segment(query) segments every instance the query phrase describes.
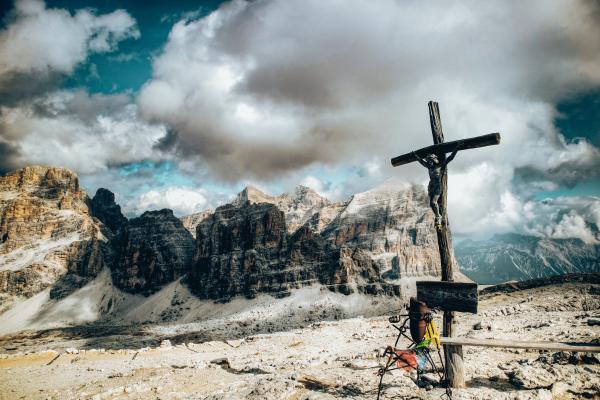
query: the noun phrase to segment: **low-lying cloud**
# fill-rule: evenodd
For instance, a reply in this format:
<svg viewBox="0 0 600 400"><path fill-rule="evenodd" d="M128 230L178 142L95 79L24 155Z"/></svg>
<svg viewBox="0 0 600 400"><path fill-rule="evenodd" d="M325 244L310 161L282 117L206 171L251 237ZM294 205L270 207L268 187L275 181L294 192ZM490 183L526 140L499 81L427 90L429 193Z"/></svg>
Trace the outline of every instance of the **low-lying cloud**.
<svg viewBox="0 0 600 400"><path fill-rule="evenodd" d="M205 190L201 188L177 187L169 187L162 189L155 189L142 193L139 198L134 200L132 204L126 204L127 208L136 214L140 214L147 210L153 210L167 208L173 210L176 215L188 215L205 210L208 206L209 198L210 194Z"/></svg>
<svg viewBox="0 0 600 400"><path fill-rule="evenodd" d="M31 101L29 104L12 108L4 107L0 116L0 132L6 146L12 146L12 157L0 160L0 169L8 170L27 164L42 164L66 167L74 170L81 174L89 174L104 170L113 165L128 163L134 160L154 159L158 156L152 147L167 133L163 127L149 124L138 118L136 105L125 95L91 95L83 91L66 91L55 91Z"/></svg>

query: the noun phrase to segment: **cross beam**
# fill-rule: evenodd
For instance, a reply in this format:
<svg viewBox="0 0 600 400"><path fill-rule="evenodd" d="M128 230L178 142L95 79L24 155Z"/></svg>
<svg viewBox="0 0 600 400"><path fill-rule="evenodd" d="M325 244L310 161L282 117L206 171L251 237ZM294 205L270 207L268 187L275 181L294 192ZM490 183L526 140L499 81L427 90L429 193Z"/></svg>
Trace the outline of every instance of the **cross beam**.
<svg viewBox="0 0 600 400"><path fill-rule="evenodd" d="M430 203L436 218L435 226L440 257L442 281L454 282L454 260L452 254L452 247L448 225L447 211L447 165L459 150L476 148L500 144L500 133L494 133L463 140L450 142L444 142L444 138L438 104L431 101L428 103L431 129L434 145L426 147L416 151L393 158L391 162L394 167L416 161L427 167L429 171L430 181L428 188ZM462 348L448 344L444 346L445 352L445 362L446 368L445 377L451 387L464 387L465 383L462 371ZM452 337L454 312L446 309L443 320L443 333L445 337ZM451 156L446 158L447 152L452 152Z"/></svg>
<svg viewBox="0 0 600 400"><path fill-rule="evenodd" d="M446 142L425 147L416 151L392 158L391 162L394 167L417 161L414 153L421 157L425 157L429 154L444 155L452 152L458 148L462 150L478 148L492 145L496 145L500 143L500 133L492 133L490 134L484 135L462 140Z"/></svg>

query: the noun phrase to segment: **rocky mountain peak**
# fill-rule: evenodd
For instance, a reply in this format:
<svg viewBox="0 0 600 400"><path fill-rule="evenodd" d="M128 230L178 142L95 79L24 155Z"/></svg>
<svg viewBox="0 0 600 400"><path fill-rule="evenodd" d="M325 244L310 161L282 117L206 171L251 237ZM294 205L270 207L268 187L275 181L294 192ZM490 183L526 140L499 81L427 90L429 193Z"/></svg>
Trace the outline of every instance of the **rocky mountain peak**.
<svg viewBox="0 0 600 400"><path fill-rule="evenodd" d="M266 203L275 204L277 201L277 197L268 195L263 192L257 188L253 186L247 186L237 195L235 199L232 203L237 206L241 206L247 204Z"/></svg>
<svg viewBox="0 0 600 400"><path fill-rule="evenodd" d="M227 298L242 294L252 297L260 292L287 294L290 289L317 283L343 293L360 292L398 294L398 278L439 275L439 262L431 212L427 203L427 194L422 187L392 184L354 195L345 202L333 203L309 187L299 186L289 194L269 195L252 186L245 187L230 204L178 219L170 209L148 211L129 221L123 216L113 193L106 189L99 189L91 201L79 187L76 175L60 168L31 167L2 178L0 233L8 238L0 246L0 252L13 257L12 251L33 243L41 248L51 241L73 253L68 262L56 272L57 278L71 270L83 275L93 275L104 265L110 266L114 284L125 291L148 294L188 273L189 286L202 298ZM28 237L20 234L16 229L25 225L33 227ZM45 268L51 266L53 259L39 257ZM12 282L23 277L12 272L5 277ZM109 227L113 234L102 237L103 226ZM33 294L45 286L39 285L29 291ZM79 205L81 212L74 212L73 204ZM14 269L26 270L20 266L10 266Z"/></svg>
<svg viewBox="0 0 600 400"><path fill-rule="evenodd" d="M299 186L290 194L285 193L278 195L269 195L252 186L248 186L239 193L230 206L239 207L247 205L265 203L274 205L285 214L287 232L293 233L321 208L330 204L329 200L321 196L311 188L304 186ZM194 219L188 219L189 222Z"/></svg>
<svg viewBox="0 0 600 400"><path fill-rule="evenodd" d="M332 203L308 187L300 186L293 193L270 197L254 188L245 188L234 203L218 207L214 213L198 218L195 255L188 281L197 295L210 298L227 298L241 294L252 297L261 291L283 296L293 288L318 283L346 294L356 291L374 294L398 294L398 279L425 276L439 276L439 256L433 226L433 215L428 205L426 190L420 186L388 184L353 196L346 202Z"/></svg>
<svg viewBox="0 0 600 400"><path fill-rule="evenodd" d="M41 166L29 166L0 177L0 191L3 197L27 196L43 200L57 202L58 209L65 210L73 210L84 213L88 213L88 208L87 204L88 200L87 194L80 188L78 178L76 174L69 170L64 168Z"/></svg>
<svg viewBox="0 0 600 400"><path fill-rule="evenodd" d="M103 188L99 188L91 201L91 207L92 215L99 219L101 221L114 233L118 232L127 222L127 218L121 213L121 208L115 201L115 197L114 193L107 189Z"/></svg>
<svg viewBox="0 0 600 400"><path fill-rule="evenodd" d="M212 215L216 211L213 209L208 209L203 211L182 217L180 219L183 223L184 227L189 231L194 238L196 237L196 229L197 225Z"/></svg>
<svg viewBox="0 0 600 400"><path fill-rule="evenodd" d="M44 188L49 189L70 191L75 192L79 190L78 176L75 173L65 168L42 166L28 166L9 173L0 178L0 184L2 189L19 188L23 190Z"/></svg>
<svg viewBox="0 0 600 400"><path fill-rule="evenodd" d="M91 218L88 206L89 200L86 193L80 188L77 175L67 169L41 166L33 166L18 170L0 177L0 288L2 292L0 299L0 309L9 306L12 301L24 297L30 297L52 286L51 296L58 292L65 293L78 286L70 283L84 282L88 278L96 275L105 265L105 238L99 225Z"/></svg>
<svg viewBox="0 0 600 400"><path fill-rule="evenodd" d="M93 199L94 199L99 202L106 204L114 204L115 202L115 197L114 193L107 189L103 188L98 188L100 189L97 189L96 193Z"/></svg>
<svg viewBox="0 0 600 400"><path fill-rule="evenodd" d="M456 255L461 267L469 277L482 284L494 284L514 280L522 280L544 278L551 276L569 273L585 273L596 272L600 266L600 243L586 243L579 238L559 239L545 238L513 233L495 234L492 238L485 240L464 240L457 243L456 248Z"/></svg>
<svg viewBox="0 0 600 400"><path fill-rule="evenodd" d="M301 204L305 206L314 207L322 207L326 205L330 204L330 201L326 198L317 193L316 191L306 186L300 185L295 188L293 195L289 199L295 204Z"/></svg>

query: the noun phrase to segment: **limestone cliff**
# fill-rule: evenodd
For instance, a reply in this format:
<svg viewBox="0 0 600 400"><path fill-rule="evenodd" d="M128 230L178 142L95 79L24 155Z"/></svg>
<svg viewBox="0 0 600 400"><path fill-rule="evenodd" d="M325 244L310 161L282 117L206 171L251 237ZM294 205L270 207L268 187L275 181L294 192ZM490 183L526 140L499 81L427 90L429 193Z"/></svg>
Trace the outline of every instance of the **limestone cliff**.
<svg viewBox="0 0 600 400"><path fill-rule="evenodd" d="M439 253L434 228L433 214L428 206L427 194L422 186L410 185L397 186L385 185L369 191L354 195L333 219L326 207L324 214L328 223L315 218L309 222L320 226L321 235L337 246L356 247L367 253L382 272L393 278L428 276L440 276Z"/></svg>
<svg viewBox="0 0 600 400"><path fill-rule="evenodd" d="M439 276L439 259L436 239L433 233L433 216L427 205L426 192L420 187L408 185L400 188L386 186L354 196L346 203L332 203L306 187L299 187L293 195L269 196L254 188L245 188L231 204L217 208L213 215L204 217L196 228L196 249L188 282L197 294L207 298L224 299L241 294L251 297L261 291L285 296L290 289L316 283L347 294L356 291L377 294L399 294L398 279L428 275Z"/></svg>
<svg viewBox="0 0 600 400"><path fill-rule="evenodd" d="M249 186L240 192L232 204L239 207L248 204L266 203L274 205L284 213L288 233L293 233L308 220L308 219L322 208L330 204L329 200L321 196L313 190L305 186L298 186L292 194L283 193L277 196L271 196L264 193L255 187Z"/></svg>
<svg viewBox="0 0 600 400"><path fill-rule="evenodd" d="M25 168L0 177L0 310L6 309L14 300L30 297L47 288L54 287L57 296L70 289L60 284L68 280L71 285L73 281L84 282L85 278L95 276L105 264L105 245L107 240L104 228L91 217L88 209L89 199L79 185L77 175L65 169L39 166ZM80 279L66 279L69 273L77 275Z"/></svg>
<svg viewBox="0 0 600 400"><path fill-rule="evenodd" d="M196 231L196 249L193 263L188 281L193 290L202 297L219 299L231 297L240 294L251 297L256 291L278 291L279 272L284 269L285 253L287 245L284 214L272 204L264 203L253 204L245 203L227 205L217 208L214 214L200 223Z"/></svg>
<svg viewBox="0 0 600 400"><path fill-rule="evenodd" d="M112 267L113 282L119 287L129 292L139 292L147 294L157 290L163 285L177 279L186 273L189 268L194 246L193 238L179 219L174 216L172 211L168 209L157 211L150 211L143 213L140 217L132 219L118 233L111 242L115 257Z"/></svg>
<svg viewBox="0 0 600 400"><path fill-rule="evenodd" d="M223 300L239 295L252 297L261 292L281 296L289 294L291 289L317 284L345 294L356 292L397 295L402 278L439 276L437 244L433 229L433 219L423 188L416 186L384 186L353 196L345 202L333 203L307 187L300 186L290 194L271 196L251 187L244 189L230 204L180 219L176 218L171 210L149 211L127 222L109 189L99 189L91 201L80 187L75 173L59 168L31 167L0 177L0 290L7 305L14 299L29 297L47 288L54 297L64 296L107 266L116 286L127 292L148 294L181 277L199 297Z"/></svg>
<svg viewBox="0 0 600 400"><path fill-rule="evenodd" d="M213 209L208 209L201 212L185 216L180 218L184 226L190 233L195 239L196 236L196 229L197 225L212 215L216 211Z"/></svg>

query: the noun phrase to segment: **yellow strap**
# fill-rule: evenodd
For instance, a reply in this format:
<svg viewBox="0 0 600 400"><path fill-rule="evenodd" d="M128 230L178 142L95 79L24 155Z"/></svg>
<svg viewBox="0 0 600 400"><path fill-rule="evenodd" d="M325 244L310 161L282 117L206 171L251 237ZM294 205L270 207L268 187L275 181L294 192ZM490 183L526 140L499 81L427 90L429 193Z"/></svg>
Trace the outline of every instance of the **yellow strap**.
<svg viewBox="0 0 600 400"><path fill-rule="evenodd" d="M440 336L436 326L433 320L431 320L427 325L425 338L431 340L431 341L436 347L438 350L440 347Z"/></svg>

